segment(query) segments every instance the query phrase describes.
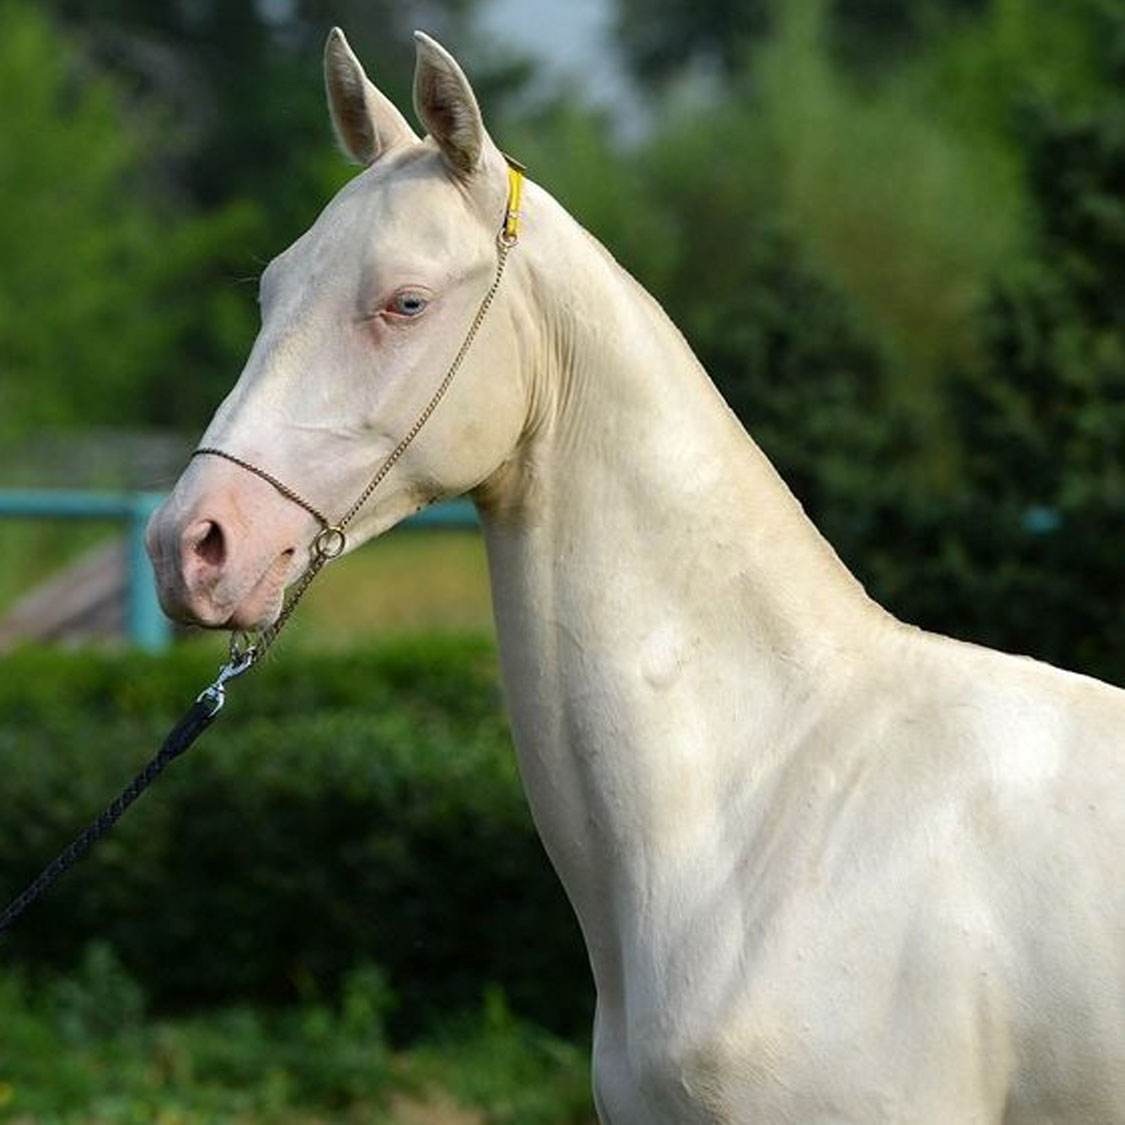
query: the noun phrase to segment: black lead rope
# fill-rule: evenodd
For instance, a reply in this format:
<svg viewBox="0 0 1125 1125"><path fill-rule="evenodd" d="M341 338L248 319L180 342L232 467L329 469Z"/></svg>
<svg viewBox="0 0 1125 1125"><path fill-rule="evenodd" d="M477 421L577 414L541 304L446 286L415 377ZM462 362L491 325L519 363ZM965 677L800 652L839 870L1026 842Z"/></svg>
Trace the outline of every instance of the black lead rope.
<svg viewBox="0 0 1125 1125"><path fill-rule="evenodd" d="M109 831L128 808L158 777L169 763L189 749L217 715L225 700L225 682L251 666L253 660L233 660L222 667L215 682L204 690L166 737L159 750L110 805L57 856L39 874L0 914L0 934L8 930L20 915L39 898L104 835Z"/></svg>

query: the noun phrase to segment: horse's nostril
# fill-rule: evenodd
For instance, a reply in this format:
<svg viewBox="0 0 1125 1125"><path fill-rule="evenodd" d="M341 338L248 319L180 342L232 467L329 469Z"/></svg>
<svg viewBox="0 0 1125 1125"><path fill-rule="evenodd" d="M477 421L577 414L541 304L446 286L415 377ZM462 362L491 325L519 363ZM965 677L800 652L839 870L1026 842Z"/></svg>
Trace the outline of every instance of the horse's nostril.
<svg viewBox="0 0 1125 1125"><path fill-rule="evenodd" d="M221 567L225 559L226 550L225 539L221 526L216 521L206 520L198 525L192 538L192 549L197 558L212 567Z"/></svg>

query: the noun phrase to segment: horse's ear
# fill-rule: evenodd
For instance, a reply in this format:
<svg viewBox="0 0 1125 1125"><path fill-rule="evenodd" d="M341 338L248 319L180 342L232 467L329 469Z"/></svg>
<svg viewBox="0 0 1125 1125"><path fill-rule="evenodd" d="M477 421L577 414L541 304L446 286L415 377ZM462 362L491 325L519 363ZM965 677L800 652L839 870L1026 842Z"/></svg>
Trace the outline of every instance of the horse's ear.
<svg viewBox="0 0 1125 1125"><path fill-rule="evenodd" d="M460 176L469 176L479 167L486 145L487 137L479 107L467 78L454 58L434 40L423 32L415 31L417 57L414 84L414 101L417 115L436 142L451 169Z"/></svg>
<svg viewBox="0 0 1125 1125"><path fill-rule="evenodd" d="M325 83L333 126L341 147L348 156L362 164L370 164L394 145L419 139L397 108L372 84L338 26L329 33L325 48L324 61Z"/></svg>

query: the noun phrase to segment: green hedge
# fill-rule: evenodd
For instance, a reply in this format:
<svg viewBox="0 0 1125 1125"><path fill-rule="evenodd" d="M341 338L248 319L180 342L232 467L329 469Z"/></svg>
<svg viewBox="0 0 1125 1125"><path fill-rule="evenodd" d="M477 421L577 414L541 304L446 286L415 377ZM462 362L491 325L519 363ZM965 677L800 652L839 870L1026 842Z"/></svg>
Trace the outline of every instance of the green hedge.
<svg viewBox="0 0 1125 1125"><path fill-rule="evenodd" d="M154 1002L167 1009L244 1000L279 1001L330 994L353 965L374 961L385 971L397 1001L390 1028L400 1039L426 1029L453 1010L477 1008L486 984L502 986L517 1013L563 1033L586 1027L593 996L578 929L530 823L507 735L492 648L481 639L427 638L342 654L283 653L235 684L225 712L186 758L177 761L100 845L18 924L0 948L3 962L67 970L93 938L111 944ZM9 898L107 803L153 751L172 720L214 675L216 652L190 646L159 657L26 651L0 660L0 897Z"/></svg>

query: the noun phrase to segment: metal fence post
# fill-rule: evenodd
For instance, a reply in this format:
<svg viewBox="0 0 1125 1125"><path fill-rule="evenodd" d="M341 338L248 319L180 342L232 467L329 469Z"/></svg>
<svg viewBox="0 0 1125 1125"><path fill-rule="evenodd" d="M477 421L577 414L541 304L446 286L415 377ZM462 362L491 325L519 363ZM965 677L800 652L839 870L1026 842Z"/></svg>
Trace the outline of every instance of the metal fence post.
<svg viewBox="0 0 1125 1125"><path fill-rule="evenodd" d="M158 493L103 493L68 490L13 489L0 491L0 515L21 518L66 518L111 519L124 521L126 533L126 632L130 642L146 650L162 649L171 639L171 627L158 605L152 571L144 546L144 533L148 518L164 497Z"/></svg>
<svg viewBox="0 0 1125 1125"><path fill-rule="evenodd" d="M149 518L163 500L163 494L151 492L134 493L130 498L131 508L127 522L126 564L127 568L126 607L128 636L133 644L147 651L158 651L167 646L171 638L171 624L159 605L153 571L145 546L145 531Z"/></svg>

